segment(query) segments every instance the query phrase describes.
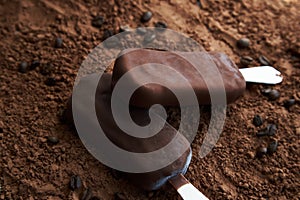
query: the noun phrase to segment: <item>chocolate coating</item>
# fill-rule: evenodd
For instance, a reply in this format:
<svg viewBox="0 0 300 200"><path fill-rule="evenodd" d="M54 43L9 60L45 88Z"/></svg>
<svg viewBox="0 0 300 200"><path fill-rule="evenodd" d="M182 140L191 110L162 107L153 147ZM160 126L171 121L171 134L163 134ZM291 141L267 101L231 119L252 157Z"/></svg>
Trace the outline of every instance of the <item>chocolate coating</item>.
<svg viewBox="0 0 300 200"><path fill-rule="evenodd" d="M128 135L119 128L114 120L111 109L111 74L104 74L101 78L98 85L96 95L96 111L97 117L102 129L111 142L123 149L133 152L140 153L152 152L161 148L168 144L174 137L177 133L177 130L172 127L167 123L166 123L161 131L154 136L147 138L138 138ZM175 161L169 165L159 170L145 173L123 173L128 180L138 187L145 190L154 190L159 188L166 183L169 179L178 175L179 174L185 174L191 159L191 149L189 148L183 151L184 153ZM130 113L133 120L135 122L139 125L145 125L149 124L150 120L148 113L148 109L143 109L134 107L130 107ZM68 102L67 115L67 119L73 122L72 115L72 103ZM183 144L188 141L182 136L181 136ZM178 146L173 146L174 151L175 151L181 148Z"/></svg>
<svg viewBox="0 0 300 200"><path fill-rule="evenodd" d="M184 76L190 83L195 92L199 105L207 105L211 103L211 100L208 88L205 79L213 80L217 77L202 77L212 71L212 64L216 66L221 78L221 82L215 81L211 88L215 91L221 91L223 86L225 90L227 103L233 103L238 97L242 95L246 87L246 83L242 75L235 64L223 53L213 52L208 53L204 52L174 52L145 49L127 49L121 53L121 56L116 60L113 71L112 85L115 86L120 78L127 72L133 68L147 64L150 66L141 72L138 77L132 75L129 84L140 86L133 94L130 100L130 104L139 107L147 108L154 104L160 104L164 106L179 106L179 103L175 95L172 93L173 89L180 90L184 93L189 89L183 85L182 80L172 76L167 76L166 72L162 67L160 72L157 72L157 68L151 67L150 63L163 64L161 65L169 66ZM152 83L143 85L140 80L151 77L156 78L158 73L162 74L161 77L170 79L175 84L169 89L161 85ZM200 72L192 65L197 65Z"/></svg>

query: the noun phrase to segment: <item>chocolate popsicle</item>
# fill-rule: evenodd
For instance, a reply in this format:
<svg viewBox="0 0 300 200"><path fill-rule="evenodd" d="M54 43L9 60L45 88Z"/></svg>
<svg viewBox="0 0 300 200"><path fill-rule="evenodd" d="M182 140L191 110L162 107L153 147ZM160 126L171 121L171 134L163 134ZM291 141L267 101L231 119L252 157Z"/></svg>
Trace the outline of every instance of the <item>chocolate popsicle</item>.
<svg viewBox="0 0 300 200"><path fill-rule="evenodd" d="M178 90L184 93L188 88L184 85L182 80L175 76L167 76L169 72L162 65L171 67L184 76L188 80L195 92L199 105L207 105L211 103L210 93L205 79L209 79L213 81L216 77L212 76L207 78L207 74L212 70L212 65L216 66L221 78L221 82L216 80L214 84L209 87L215 91L222 91L223 86L225 92L227 103L232 103L243 94L246 86L246 83L242 75L237 67L225 54L216 52L174 52L146 49L127 49L120 54L121 56L116 60L113 71L112 86L114 87L122 76L131 70L137 67L147 65L147 67L140 70L138 75L130 75L127 83L139 88L133 93L129 104L140 107L147 108L154 104L160 104L164 106L179 106L179 103L176 97L172 92L174 90ZM172 87L168 89L167 87L154 83L142 84L144 78L157 79L159 75L163 79L171 79L169 81L174 83ZM158 70L155 65L160 65L163 67ZM195 69L195 65L199 70Z"/></svg>
<svg viewBox="0 0 300 200"><path fill-rule="evenodd" d="M95 105L98 121L102 129L111 142L123 149L127 150L131 152L142 153L152 152L161 148L168 144L173 139L177 133L177 130L167 123L166 123L161 131L152 137L146 138L137 138L127 134L120 129L114 120L111 108L111 74L104 74L101 78L98 85L95 100L96 104ZM173 151L182 151L183 153L177 160L163 168L158 170L145 173L123 173L128 180L138 187L145 190L156 190L166 183L168 180L181 174L185 174L191 160L191 149L188 142L185 137L179 134L183 144L187 144L181 147L176 145L172 147ZM148 110L134 107L130 107L130 113L133 120L136 124L142 126L147 125L150 121ZM73 122L72 113L72 103L69 101L66 116L68 120ZM143 163L134 163L134 160L131 164L139 164L143 165ZM108 154L110 152L104 152Z"/></svg>

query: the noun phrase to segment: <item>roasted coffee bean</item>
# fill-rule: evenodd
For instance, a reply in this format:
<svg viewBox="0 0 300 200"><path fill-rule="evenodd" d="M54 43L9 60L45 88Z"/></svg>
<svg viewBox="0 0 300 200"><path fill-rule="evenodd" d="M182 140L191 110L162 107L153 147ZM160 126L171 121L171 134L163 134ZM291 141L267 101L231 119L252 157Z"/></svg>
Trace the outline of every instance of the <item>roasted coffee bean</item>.
<svg viewBox="0 0 300 200"><path fill-rule="evenodd" d="M240 61L241 65L246 66L248 66L250 63L251 65L251 63L253 60L254 59L249 56L243 56L245 57L241 57Z"/></svg>
<svg viewBox="0 0 300 200"><path fill-rule="evenodd" d="M250 46L250 40L247 38L241 38L241 39L237 41L237 46L240 48L246 48Z"/></svg>
<svg viewBox="0 0 300 200"><path fill-rule="evenodd" d="M155 22L155 27L163 30L167 28L167 24L163 22L157 22L156 24Z"/></svg>
<svg viewBox="0 0 300 200"><path fill-rule="evenodd" d="M48 77L45 82L46 85L50 86L54 86L56 83L56 79L53 77Z"/></svg>
<svg viewBox="0 0 300 200"><path fill-rule="evenodd" d="M256 156L260 158L261 157L267 153L267 148L265 147L258 147L256 151Z"/></svg>
<svg viewBox="0 0 300 200"><path fill-rule="evenodd" d="M119 192L115 193L114 198L114 200L126 200L127 199L125 195L122 193L117 193Z"/></svg>
<svg viewBox="0 0 300 200"><path fill-rule="evenodd" d="M259 58L259 61L262 65L267 66L271 65L270 62L265 56L261 55Z"/></svg>
<svg viewBox="0 0 300 200"><path fill-rule="evenodd" d="M274 89L273 90L272 89L268 95L269 100L273 101L279 98L280 96L280 92L278 90Z"/></svg>
<svg viewBox="0 0 300 200"><path fill-rule="evenodd" d="M32 70L39 66L40 66L40 61L39 60L36 60L32 61L32 62L30 66L30 70Z"/></svg>
<svg viewBox="0 0 300 200"><path fill-rule="evenodd" d="M276 140L274 140L268 144L267 151L268 154L274 154L272 153L276 152L278 145L278 141Z"/></svg>
<svg viewBox="0 0 300 200"><path fill-rule="evenodd" d="M79 189L82 185L82 183L80 177L77 175L73 175L70 180L70 189L74 191L74 190Z"/></svg>
<svg viewBox="0 0 300 200"><path fill-rule="evenodd" d="M277 130L277 128L275 124L268 124L267 128L266 129L267 134L270 136L272 136L276 134Z"/></svg>
<svg viewBox="0 0 300 200"><path fill-rule="evenodd" d="M145 44L150 43L153 41L154 41L155 37L156 39L156 34L152 32L148 32L145 36L143 41Z"/></svg>
<svg viewBox="0 0 300 200"><path fill-rule="evenodd" d="M114 35L113 31L112 31L108 29L106 29L105 31L104 29L103 40L105 40L110 37Z"/></svg>
<svg viewBox="0 0 300 200"><path fill-rule="evenodd" d="M294 100L296 99L287 99L289 100L285 100L284 103L284 107L288 109L289 108L294 105L296 101Z"/></svg>
<svg viewBox="0 0 300 200"><path fill-rule="evenodd" d="M58 48L62 48L63 46L63 39L58 37L58 38L55 39L55 47Z"/></svg>
<svg viewBox="0 0 300 200"><path fill-rule="evenodd" d="M97 16L93 18L92 21L92 26L99 28L102 26L105 20L103 16Z"/></svg>
<svg viewBox="0 0 300 200"><path fill-rule="evenodd" d="M92 192L90 188L87 188L83 193L81 198L79 199L82 200L90 200L92 197Z"/></svg>
<svg viewBox="0 0 300 200"><path fill-rule="evenodd" d="M273 101L279 98L280 96L280 92L278 90L274 89L266 88L268 89L263 89L262 92L262 94L268 97L268 99Z"/></svg>
<svg viewBox="0 0 300 200"><path fill-rule="evenodd" d="M147 29L144 27L138 27L136 30L136 32L140 35L145 35L147 33Z"/></svg>
<svg viewBox="0 0 300 200"><path fill-rule="evenodd" d="M43 75L47 75L51 73L53 69L53 65L50 63L48 63L46 64L41 67L40 68L40 73Z"/></svg>
<svg viewBox="0 0 300 200"><path fill-rule="evenodd" d="M28 65L27 62L21 62L19 66L19 72L24 73L26 73L28 69Z"/></svg>
<svg viewBox="0 0 300 200"><path fill-rule="evenodd" d="M144 12L141 18L142 23L143 22L147 22L151 20L149 19L151 19L153 14L151 13L153 12L148 11L146 12Z"/></svg>
<svg viewBox="0 0 300 200"><path fill-rule="evenodd" d="M57 137L53 136L48 136L47 139L48 142L52 144L58 144L59 143L59 139Z"/></svg>
<svg viewBox="0 0 300 200"><path fill-rule="evenodd" d="M263 123L263 118L262 120L261 116L257 115L255 115L253 119L253 124L257 127L262 125Z"/></svg>

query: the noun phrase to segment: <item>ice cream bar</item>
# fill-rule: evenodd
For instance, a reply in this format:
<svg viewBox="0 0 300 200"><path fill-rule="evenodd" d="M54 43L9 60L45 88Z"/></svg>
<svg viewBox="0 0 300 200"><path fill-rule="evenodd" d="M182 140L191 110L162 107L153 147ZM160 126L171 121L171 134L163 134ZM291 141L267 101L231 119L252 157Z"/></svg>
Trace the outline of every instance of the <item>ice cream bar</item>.
<svg viewBox="0 0 300 200"><path fill-rule="evenodd" d="M111 76L110 74L104 74L99 81L95 97L95 105L98 121L103 131L110 141L119 147L130 152L141 153L146 153L155 151L167 145L174 138L178 131L166 122L164 126L156 135L148 138L140 138L134 137L124 132L119 128L114 119L111 108ZM186 172L190 162L192 153L188 142L182 134L180 137L183 143L188 145L181 148L186 148L181 152L183 152L179 158L161 169L145 173L124 173L125 177L131 182L138 187L145 190L154 190L159 188L166 183L169 179ZM147 125L150 121L148 109L137 108L135 107L130 107L130 115L135 123L141 126ZM69 120L73 121L72 116L72 107L70 101L67 111L67 116ZM177 145L171 146L172 152L179 151L181 147ZM143 165L143 163L135 163L131 161L132 165L137 164ZM89 87L87 83L85 87ZM106 154L110 152L102 152Z"/></svg>
<svg viewBox="0 0 300 200"><path fill-rule="evenodd" d="M114 65L112 82L113 88L121 77L127 73L139 68L138 73L128 74L127 84L132 84L129 86L138 88L133 94L130 100L130 104L136 106L146 108L154 104L160 104L166 106L180 106L175 94L171 91L176 90L183 94L189 90L181 76L175 76L176 74L181 74L195 92L199 105L206 105L211 103L210 90L215 91L225 91L225 98L228 103L232 103L243 94L246 86L245 80L237 67L224 53L212 52L175 52L146 49L127 49L120 54ZM167 81L169 88L162 84L152 83L144 84L144 79L151 80L162 80ZM169 70L174 69L175 73Z"/></svg>

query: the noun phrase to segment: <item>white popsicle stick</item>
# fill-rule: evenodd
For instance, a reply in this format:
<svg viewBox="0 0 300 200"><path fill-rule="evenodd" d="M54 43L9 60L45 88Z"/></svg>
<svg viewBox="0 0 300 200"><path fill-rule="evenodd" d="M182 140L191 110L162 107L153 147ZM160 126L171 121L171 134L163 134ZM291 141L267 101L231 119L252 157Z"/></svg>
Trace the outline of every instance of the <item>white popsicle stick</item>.
<svg viewBox="0 0 300 200"><path fill-rule="evenodd" d="M281 82L282 82L283 78L280 72L271 66L258 66L260 67L255 67L239 69L243 76L246 82L258 83L271 84L277 84Z"/></svg>
<svg viewBox="0 0 300 200"><path fill-rule="evenodd" d="M169 181L173 187L174 187L181 196L183 200L208 200L208 198L203 194L195 187L181 174L173 178L169 180Z"/></svg>

